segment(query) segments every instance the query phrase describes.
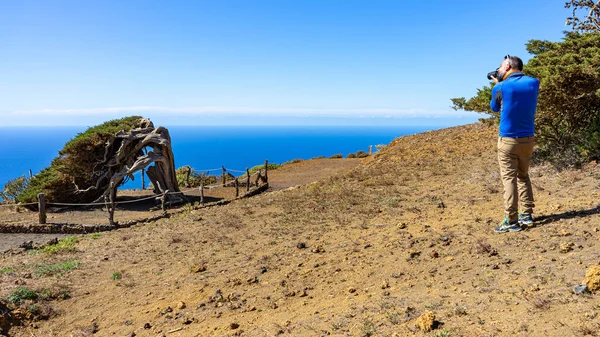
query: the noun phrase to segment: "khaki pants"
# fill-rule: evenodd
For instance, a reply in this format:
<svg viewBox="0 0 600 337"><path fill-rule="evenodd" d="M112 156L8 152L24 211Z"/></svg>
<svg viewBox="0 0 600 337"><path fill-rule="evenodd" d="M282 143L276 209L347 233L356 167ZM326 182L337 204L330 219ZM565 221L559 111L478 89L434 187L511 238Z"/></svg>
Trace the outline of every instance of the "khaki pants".
<svg viewBox="0 0 600 337"><path fill-rule="evenodd" d="M498 159L500 167L501 178L504 186L504 203L506 216L510 222L518 221L519 201L520 201L523 213L532 213L535 206L534 201L532 187L528 171L533 151L534 143L534 137L513 138L499 137L498 142Z"/></svg>

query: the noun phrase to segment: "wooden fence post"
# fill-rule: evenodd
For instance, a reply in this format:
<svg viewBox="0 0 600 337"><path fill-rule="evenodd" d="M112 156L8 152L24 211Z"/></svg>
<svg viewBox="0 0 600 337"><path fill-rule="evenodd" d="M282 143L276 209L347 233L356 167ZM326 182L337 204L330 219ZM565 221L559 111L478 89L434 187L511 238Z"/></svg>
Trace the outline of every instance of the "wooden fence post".
<svg viewBox="0 0 600 337"><path fill-rule="evenodd" d="M109 224L114 227L114 222L115 202L115 194L116 192L114 186L114 182L111 182L110 187L109 202L110 200L109 213Z"/></svg>
<svg viewBox="0 0 600 337"><path fill-rule="evenodd" d="M246 182L246 191L248 192L250 188L251 181L250 180L250 173L248 168L246 168L247 181Z"/></svg>
<svg viewBox="0 0 600 337"><path fill-rule="evenodd" d="M239 197L239 181L237 177L235 179L235 186L236 194L236 198Z"/></svg>
<svg viewBox="0 0 600 337"><path fill-rule="evenodd" d="M191 172L191 167L189 166L187 166L187 170L185 180L185 187L188 188L190 187L189 179Z"/></svg>
<svg viewBox="0 0 600 337"><path fill-rule="evenodd" d="M259 186L259 180L261 179L261 175L262 171L260 168L259 171L255 180L255 186L259 187L257 186Z"/></svg>
<svg viewBox="0 0 600 337"><path fill-rule="evenodd" d="M265 183L268 183L268 160L265 160L265 170L264 179Z"/></svg>
<svg viewBox="0 0 600 337"><path fill-rule="evenodd" d="M142 168L141 173L142 171L141 176L142 190L145 190L145 177L144 179L145 173L145 169L143 169Z"/></svg>
<svg viewBox="0 0 600 337"><path fill-rule="evenodd" d="M226 170L224 166L222 166L222 186L225 187L226 179Z"/></svg>
<svg viewBox="0 0 600 337"><path fill-rule="evenodd" d="M46 224L46 211L45 198L43 193L39 193L37 197L38 199L39 219L39 224Z"/></svg>
<svg viewBox="0 0 600 337"><path fill-rule="evenodd" d="M202 181L200 185L200 201L201 205L204 205L204 182Z"/></svg>
<svg viewBox="0 0 600 337"><path fill-rule="evenodd" d="M166 215L166 202L167 196L169 192L169 190L166 190L161 198L161 205L163 213L163 215Z"/></svg>

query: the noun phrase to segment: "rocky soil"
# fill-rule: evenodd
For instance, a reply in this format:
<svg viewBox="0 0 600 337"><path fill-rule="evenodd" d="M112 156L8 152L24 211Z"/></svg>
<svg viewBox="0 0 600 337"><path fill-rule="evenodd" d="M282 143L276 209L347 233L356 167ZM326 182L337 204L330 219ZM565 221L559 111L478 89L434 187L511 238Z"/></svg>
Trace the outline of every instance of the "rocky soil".
<svg viewBox="0 0 600 337"><path fill-rule="evenodd" d="M5 255L0 258L0 320L10 336L447 336L597 336L600 329L600 292L575 294L572 288L585 280L594 285L594 266L600 266L600 240L599 169L594 162L583 169L558 172L544 165L532 168L536 199L535 225L519 233L495 234L491 229L503 218L501 188L495 157L496 129L476 124L398 138L376 156L367 158L358 166L302 186L275 191L215 208L185 212L175 217L122 230L78 237L28 254Z"/></svg>

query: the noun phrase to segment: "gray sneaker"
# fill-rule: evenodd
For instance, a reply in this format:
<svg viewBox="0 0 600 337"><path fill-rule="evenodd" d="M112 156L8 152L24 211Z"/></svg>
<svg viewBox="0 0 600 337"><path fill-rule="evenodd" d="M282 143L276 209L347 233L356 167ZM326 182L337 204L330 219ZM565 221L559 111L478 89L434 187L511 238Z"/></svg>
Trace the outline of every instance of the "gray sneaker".
<svg viewBox="0 0 600 337"><path fill-rule="evenodd" d="M531 213L521 213L519 214L518 223L521 225L529 225L533 224L533 219Z"/></svg>
<svg viewBox="0 0 600 337"><path fill-rule="evenodd" d="M494 227L494 232L499 233L513 232L517 232L522 230L520 226L518 221L516 221L512 223L510 223L506 217L505 217L499 226Z"/></svg>

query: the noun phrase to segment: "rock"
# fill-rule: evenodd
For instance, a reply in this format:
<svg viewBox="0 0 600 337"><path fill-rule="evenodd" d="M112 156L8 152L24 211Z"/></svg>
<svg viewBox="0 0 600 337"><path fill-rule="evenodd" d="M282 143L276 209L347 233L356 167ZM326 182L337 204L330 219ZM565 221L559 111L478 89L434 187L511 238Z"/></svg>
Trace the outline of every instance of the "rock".
<svg viewBox="0 0 600 337"><path fill-rule="evenodd" d="M385 280L382 282L381 289L386 289L390 288L390 285L388 280Z"/></svg>
<svg viewBox="0 0 600 337"><path fill-rule="evenodd" d="M307 247L306 243L302 242L298 242L296 246L299 249L303 249L307 248Z"/></svg>
<svg viewBox="0 0 600 337"><path fill-rule="evenodd" d="M206 265L195 265L190 268L190 271L193 273L203 272L207 270L207 269Z"/></svg>
<svg viewBox="0 0 600 337"><path fill-rule="evenodd" d="M573 288L574 293L578 295L584 294L584 293L588 292L588 288L586 284L578 284L580 285L575 285Z"/></svg>
<svg viewBox="0 0 600 337"><path fill-rule="evenodd" d="M559 246L559 249L561 253L567 253L573 250L574 244L573 242L561 242Z"/></svg>
<svg viewBox="0 0 600 337"><path fill-rule="evenodd" d="M151 329L152 327L150 323L145 323L143 327L145 329Z"/></svg>
<svg viewBox="0 0 600 337"><path fill-rule="evenodd" d="M177 303L176 308L179 309L185 309L186 307L186 306L185 302L181 301Z"/></svg>
<svg viewBox="0 0 600 337"><path fill-rule="evenodd" d="M230 328L233 330L237 329L237 327L238 329L240 325L238 323L234 322L233 322L230 324Z"/></svg>
<svg viewBox="0 0 600 337"><path fill-rule="evenodd" d="M434 312L430 311L425 311L416 321L416 326L420 329L425 332L429 332L433 329L435 320L435 316Z"/></svg>
<svg viewBox="0 0 600 337"><path fill-rule="evenodd" d="M592 266L586 271L586 275L583 281L584 284L586 284L589 291L594 292L600 290L600 266Z"/></svg>
<svg viewBox="0 0 600 337"><path fill-rule="evenodd" d="M353 287L349 287L351 288L348 288L348 292L350 293L354 293L358 290L357 289Z"/></svg>
<svg viewBox="0 0 600 337"><path fill-rule="evenodd" d="M320 253L325 252L324 248L320 245L316 246L318 247L312 249L311 252L316 253Z"/></svg>
<svg viewBox="0 0 600 337"><path fill-rule="evenodd" d="M422 251L413 250L411 251L409 251L409 255L410 259L412 259L420 256L421 252Z"/></svg>
<svg viewBox="0 0 600 337"><path fill-rule="evenodd" d="M439 253L436 251L432 251L430 254L431 258L437 258L439 257Z"/></svg>

